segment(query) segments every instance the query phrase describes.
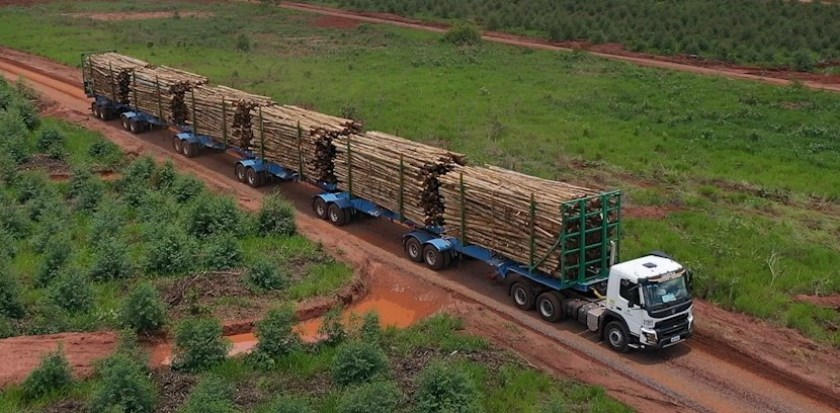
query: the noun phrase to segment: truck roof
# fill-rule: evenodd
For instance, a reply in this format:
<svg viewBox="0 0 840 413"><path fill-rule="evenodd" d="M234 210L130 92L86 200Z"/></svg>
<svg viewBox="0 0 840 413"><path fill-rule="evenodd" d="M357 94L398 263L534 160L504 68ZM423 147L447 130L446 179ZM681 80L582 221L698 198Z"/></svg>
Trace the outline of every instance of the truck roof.
<svg viewBox="0 0 840 413"><path fill-rule="evenodd" d="M624 275L632 281L637 282L642 279L646 279L658 276L664 274L678 271L682 269L682 265L677 262L667 258L653 255L649 255L617 264L612 267L612 271L618 271Z"/></svg>

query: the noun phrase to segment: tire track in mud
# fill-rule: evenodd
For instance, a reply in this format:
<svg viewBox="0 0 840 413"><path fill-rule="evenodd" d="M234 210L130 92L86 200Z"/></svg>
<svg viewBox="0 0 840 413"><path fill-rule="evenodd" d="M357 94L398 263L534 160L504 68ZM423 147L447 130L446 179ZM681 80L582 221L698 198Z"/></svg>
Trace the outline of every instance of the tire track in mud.
<svg viewBox="0 0 840 413"><path fill-rule="evenodd" d="M316 192L305 184L287 183L278 189L299 208L298 221L302 234L321 242L341 260L347 261L357 268L367 263L394 276L414 277L445 290L456 298L454 308L474 330L521 355L539 368L563 376L571 377L606 387L610 395L642 411L698 411L814 412L833 411L832 399L816 399L800 386L789 386L775 375L766 380L749 367L749 360L737 363L719 357L701 341L691 342L680 351L667 351L662 354L644 353L621 355L612 352L570 322L557 325L546 324L532 314L523 313L509 305L503 291L475 274L487 271L474 265L465 265L439 274L402 258L398 241L402 228L381 220L368 220L339 230L308 214L310 196ZM0 60L0 71L8 76L25 75L34 88L58 102L54 115L101 132L129 152L152 154L159 159L172 157L168 133L162 130L139 137L119 129L116 123L103 123L86 115L89 103L74 84L79 79L73 68L35 68L31 63L19 63L5 55ZM232 159L226 153L191 159L173 157L179 169L195 174L215 189L236 196L245 208L257 208L263 195L274 189L255 190L236 182L232 176Z"/></svg>

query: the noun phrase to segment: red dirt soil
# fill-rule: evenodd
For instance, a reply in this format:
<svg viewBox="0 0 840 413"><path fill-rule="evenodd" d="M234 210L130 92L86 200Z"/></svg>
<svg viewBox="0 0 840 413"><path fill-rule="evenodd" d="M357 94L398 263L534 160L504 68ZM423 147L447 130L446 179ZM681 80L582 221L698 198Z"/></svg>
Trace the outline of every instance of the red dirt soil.
<svg viewBox="0 0 840 413"><path fill-rule="evenodd" d="M840 403L840 350L813 342L795 331L781 328L745 316L724 311L697 299L697 335L687 342L664 351L617 354L608 349L598 338L571 321L554 325L543 322L533 313L523 313L511 306L504 290L488 279L492 270L476 262L465 262L439 274L405 259L399 241L404 228L383 220L364 220L339 229L312 216L309 210L314 189L305 184L289 183L257 190L238 183L232 175L232 159L228 154L207 155L190 159L173 156L169 132L161 131L135 136L119 128L118 122L103 123L88 116L89 102L79 89L80 75L78 71L41 58L6 49L0 49L0 72L12 78L22 75L30 79L32 87L54 100L53 115L100 132L127 151L151 155L160 160L173 159L180 171L194 173L214 190L235 196L243 207L257 209L264 194L278 190L302 212L297 217L299 231L309 238L323 243L326 249L357 269L369 265L371 277L399 277L418 280L416 294L437 290L450 295L452 302L447 308L464 317L470 330L480 333L501 347L513 349L539 368L559 376L579 378L606 388L608 393L640 411L806 412L834 412Z"/></svg>
<svg viewBox="0 0 840 413"><path fill-rule="evenodd" d="M38 336L23 336L0 340L0 371L0 388L10 384L22 383L31 371L38 367L43 356L62 347L77 377L89 377L93 372L93 365L96 361L106 357L116 350L118 343L118 337L116 333L110 332L98 333L68 333Z"/></svg>
<svg viewBox="0 0 840 413"><path fill-rule="evenodd" d="M358 20L334 16L329 16L325 15L318 18L314 23L317 27L328 28L351 29L357 28L360 24Z"/></svg>
<svg viewBox="0 0 840 413"><path fill-rule="evenodd" d="M801 302L810 303L818 306L830 308L840 311L840 294L836 294L828 296L802 295L796 295L794 299Z"/></svg>

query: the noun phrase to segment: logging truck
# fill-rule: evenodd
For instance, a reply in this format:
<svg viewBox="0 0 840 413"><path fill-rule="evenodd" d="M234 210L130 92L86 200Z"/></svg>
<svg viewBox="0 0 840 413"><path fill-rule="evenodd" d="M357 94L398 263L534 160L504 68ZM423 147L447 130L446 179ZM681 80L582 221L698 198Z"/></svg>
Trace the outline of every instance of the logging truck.
<svg viewBox="0 0 840 413"><path fill-rule="evenodd" d="M542 319L554 323L568 318L579 321L615 350L668 348L690 337L693 332L691 272L667 254L657 252L619 263L622 196L621 191L595 191L567 185L572 190L567 198L545 195L561 184L495 168L466 167L458 154L405 141L400 138L374 132L358 137L360 126L319 142L322 156L330 156L332 179L312 178L312 167L305 178L305 158L311 162L311 154L304 154L301 120L292 129L285 120L305 115L313 136L325 130L317 124L328 119L326 115L314 118L298 109L266 108L267 114L277 112L274 132L263 125L263 109L253 104L246 109L258 113L257 126L247 125L260 131L247 146L229 138L230 123L241 119L227 111L235 109L223 99L212 116L198 120L195 94L189 99L183 91L202 86L201 77L172 69L146 74L146 85L137 86L138 72L151 65L118 54L94 68L88 53L82 60L84 90L92 98L91 113L104 120L120 118L124 128L136 134L154 127L173 127L178 132L172 137L174 150L187 157L197 156L203 148L234 151L242 156L234 165L234 173L239 181L258 188L272 179L299 180L315 185L320 191L311 201L315 215L338 226L348 225L356 216L363 215L400 222L410 229L402 236L402 246L408 258L438 272L463 260L477 260L486 264L504 284L514 305L525 311L535 310ZM427 220L417 209L418 188L405 189L416 179L417 159L412 163L401 145L411 146L412 153L434 160L432 180L424 180L424 195L431 191L449 200L445 220ZM481 190L464 180L467 171L510 178L505 196L494 188ZM377 152L378 160L355 161L352 148L367 138L367 152ZM224 94L242 96L239 110L245 98L264 99L226 88ZM521 185L516 202L504 198ZM345 143L324 152L324 142L331 146L334 139ZM373 165L381 176L372 179L373 171L358 165ZM290 144L279 149L265 144L280 141ZM491 216L474 219L477 210ZM179 113L190 113L192 118L179 117ZM194 82L184 88L184 79ZM267 130L279 136L265 136ZM498 224L491 232L485 227ZM179 97L172 93L178 85ZM163 91L162 82L170 92Z"/></svg>

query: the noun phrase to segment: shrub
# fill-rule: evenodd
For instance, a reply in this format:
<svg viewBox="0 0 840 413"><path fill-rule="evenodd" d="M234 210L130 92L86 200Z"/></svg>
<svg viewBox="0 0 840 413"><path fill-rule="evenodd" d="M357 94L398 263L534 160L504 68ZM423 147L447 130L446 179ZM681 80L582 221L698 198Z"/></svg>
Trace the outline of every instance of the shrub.
<svg viewBox="0 0 840 413"><path fill-rule="evenodd" d="M18 280L9 271L5 264L0 270L0 315L10 318L18 319L23 317L25 310L23 303L20 296L20 288Z"/></svg>
<svg viewBox="0 0 840 413"><path fill-rule="evenodd" d="M17 163L8 152L2 151L0 154L0 182L7 184L11 184L18 180L18 176L17 167ZM2 145L0 145L0 149L2 149Z"/></svg>
<svg viewBox="0 0 840 413"><path fill-rule="evenodd" d="M269 312L264 319L257 323L255 333L259 341L257 348L252 354L254 360L259 366L266 367L271 367L280 358L295 350L300 344L300 338L293 328L297 320L295 309L290 306L285 306L278 309L274 309Z"/></svg>
<svg viewBox="0 0 840 413"><path fill-rule="evenodd" d="M104 196L106 189L105 185L99 178L91 178L80 185L75 195L75 206L77 210L86 211L93 211Z"/></svg>
<svg viewBox="0 0 840 413"><path fill-rule="evenodd" d="M100 241L95 248L95 253L90 271L90 278L97 281L105 281L129 278L133 271L127 245L121 240L110 236L109 239Z"/></svg>
<svg viewBox="0 0 840 413"><path fill-rule="evenodd" d="M124 188L133 184L147 184L152 176L155 172L156 168L154 161L151 157L145 156L137 159L128 165L123 171L123 177L121 180L121 184L119 187Z"/></svg>
<svg viewBox="0 0 840 413"><path fill-rule="evenodd" d="M23 119L20 114L13 111L0 111L0 152L5 152L18 164L26 162L30 156L30 149L26 139L27 131L27 127Z"/></svg>
<svg viewBox="0 0 840 413"><path fill-rule="evenodd" d="M206 255L206 268L213 270L224 270L238 267L242 265L244 258L244 253L239 243L234 237L219 236L207 242Z"/></svg>
<svg viewBox="0 0 840 413"><path fill-rule="evenodd" d="M151 283L145 282L134 287L125 300L120 313L122 324L139 333L151 334L160 331L165 324L166 318L166 311L165 306L159 296L157 291Z"/></svg>
<svg viewBox="0 0 840 413"><path fill-rule="evenodd" d="M111 241L116 231L124 225L127 221L127 209L124 205L110 197L104 197L99 203L99 207L93 217L88 237L89 241L94 244Z"/></svg>
<svg viewBox="0 0 840 413"><path fill-rule="evenodd" d="M23 391L26 398L31 400L36 399L55 391L66 389L72 382L72 370L68 361L63 353L63 350L60 346L58 350L45 356L41 361L40 366L28 376L23 385Z"/></svg>
<svg viewBox="0 0 840 413"><path fill-rule="evenodd" d="M13 235L4 227L0 225L0 264L6 259L13 258L16 254L17 250L16 245L16 241Z"/></svg>
<svg viewBox="0 0 840 413"><path fill-rule="evenodd" d="M208 318L198 318L184 321L177 329L175 337L175 367L190 371L200 371L213 366L225 360L229 346L228 342L222 336L222 327L218 319Z"/></svg>
<svg viewBox="0 0 840 413"><path fill-rule="evenodd" d="M459 369L445 365L441 362L430 364L421 374L419 380L419 387L415 397L417 405L416 412L421 413L428 413L445 411L455 413L478 411L477 402L478 393L474 385L467 375Z"/></svg>
<svg viewBox="0 0 840 413"><path fill-rule="evenodd" d="M43 257L36 274L36 285L40 287L46 286L57 276L59 271L63 268L70 256L71 252L71 247L70 240L65 236L56 236L48 240L45 246Z"/></svg>
<svg viewBox="0 0 840 413"><path fill-rule="evenodd" d="M145 370L143 365L126 354L118 353L103 363L100 374L100 379L97 387L92 396L90 410L92 412L112 412L117 411L125 413L151 413L154 408L154 386Z"/></svg>
<svg viewBox="0 0 840 413"><path fill-rule="evenodd" d="M241 222L241 213L232 198L206 194L196 199L191 212L188 216L188 229L189 233L200 238L232 232L240 226Z"/></svg>
<svg viewBox="0 0 840 413"><path fill-rule="evenodd" d="M366 342L379 344L381 337L381 326L378 312L372 311L366 313L364 316L363 323L361 329L361 339Z"/></svg>
<svg viewBox="0 0 840 413"><path fill-rule="evenodd" d="M82 192L82 188L91 180L94 178L88 166L83 165L81 166L77 166L72 168L69 184L68 194L71 198L75 198Z"/></svg>
<svg viewBox="0 0 840 413"><path fill-rule="evenodd" d="M192 267L195 245L193 241L179 228L170 225L154 230L151 235L147 245L146 260L146 270L152 272L163 275L184 273Z"/></svg>
<svg viewBox="0 0 840 413"><path fill-rule="evenodd" d="M403 397L401 392L394 384L387 382L374 382L354 388L344 393L339 401L337 411L339 413L390 413L396 411Z"/></svg>
<svg viewBox="0 0 840 413"><path fill-rule="evenodd" d="M4 315L0 315L0 339L17 336L17 332L15 327L8 318Z"/></svg>
<svg viewBox="0 0 840 413"><path fill-rule="evenodd" d="M318 332L322 339L321 343L325 345L335 345L344 342L347 337L347 332L341 320L343 307L337 306L331 309L324 315L323 322Z"/></svg>
<svg viewBox="0 0 840 413"><path fill-rule="evenodd" d="M475 45L481 43L481 33L479 29L472 25L459 24L452 27L445 33L442 39L443 42L461 46L468 45Z"/></svg>
<svg viewBox="0 0 840 413"><path fill-rule="evenodd" d="M230 413L237 412L233 402L233 389L231 385L219 378L211 376L204 379L199 382L192 391L187 401L178 411L180 413Z"/></svg>
<svg viewBox="0 0 840 413"><path fill-rule="evenodd" d="M250 51L251 47L251 42L250 38L246 35L241 33L237 39L237 50L241 51L242 52L246 52Z"/></svg>
<svg viewBox="0 0 840 413"><path fill-rule="evenodd" d="M356 341L352 341L343 345L339 348L333 361L332 370L333 381L340 385L359 384L368 382L386 370L388 366L388 361L387 357L384 353L376 344Z"/></svg>
<svg viewBox="0 0 840 413"><path fill-rule="evenodd" d="M56 147L64 148L66 141L66 137L62 131L55 127L45 127L38 132L36 140L36 147L39 152L46 153Z"/></svg>
<svg viewBox="0 0 840 413"><path fill-rule="evenodd" d="M92 158L107 158L119 152L119 148L111 142L104 139L98 139L89 146L88 151L88 155Z"/></svg>
<svg viewBox="0 0 840 413"><path fill-rule="evenodd" d="M27 217L19 206L11 204L4 199L0 199L5 202L0 205L0 228L15 238L23 238L28 232L30 223Z"/></svg>
<svg viewBox="0 0 840 413"><path fill-rule="evenodd" d="M246 280L254 289L265 291L280 290L286 287L288 283L285 275L280 269L270 262L266 261L258 261L249 267Z"/></svg>
<svg viewBox="0 0 840 413"><path fill-rule="evenodd" d="M268 411L272 413L314 413L314 412L305 401L294 398L284 398L273 403L271 407Z"/></svg>
<svg viewBox="0 0 840 413"><path fill-rule="evenodd" d="M809 50L803 49L799 49L794 53L792 58L794 66L797 71L806 72L810 72L814 70L816 62L812 54Z"/></svg>
<svg viewBox="0 0 840 413"><path fill-rule="evenodd" d="M157 169L152 179L154 186L160 190L167 190L172 188L178 176L173 163L171 160L167 160L161 167Z"/></svg>
<svg viewBox="0 0 840 413"><path fill-rule="evenodd" d="M294 209L292 205L285 200L278 194L273 194L264 198L263 204L257 218L258 230L260 234L267 235L273 234L278 235L294 235L296 232L296 225L294 219Z"/></svg>
<svg viewBox="0 0 840 413"><path fill-rule="evenodd" d="M191 200L201 194L204 190L204 183L190 175L178 175L174 181L171 190L177 202L182 204Z"/></svg>
<svg viewBox="0 0 840 413"><path fill-rule="evenodd" d="M53 285L50 290L50 299L61 308L70 312L81 312L89 310L92 307L94 299L94 293L90 285L89 281L76 270L71 269L64 272Z"/></svg>

